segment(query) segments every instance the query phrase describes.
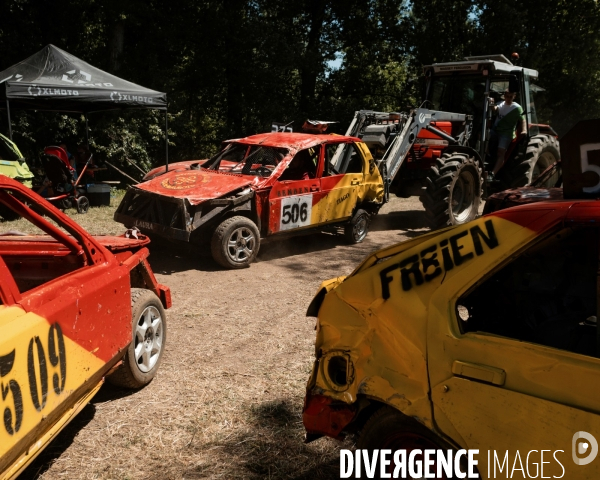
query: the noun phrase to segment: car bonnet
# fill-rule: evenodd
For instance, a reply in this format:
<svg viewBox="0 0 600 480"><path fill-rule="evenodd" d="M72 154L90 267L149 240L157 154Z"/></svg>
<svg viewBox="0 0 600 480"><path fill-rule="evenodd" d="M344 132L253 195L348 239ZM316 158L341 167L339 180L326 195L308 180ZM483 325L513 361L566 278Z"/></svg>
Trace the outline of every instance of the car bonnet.
<svg viewBox="0 0 600 480"><path fill-rule="evenodd" d="M256 183L255 177L215 172L204 169L198 170L168 173L143 183L139 184L133 187L153 193L176 198L185 198L193 205L199 204L207 200L221 197L229 193Z"/></svg>

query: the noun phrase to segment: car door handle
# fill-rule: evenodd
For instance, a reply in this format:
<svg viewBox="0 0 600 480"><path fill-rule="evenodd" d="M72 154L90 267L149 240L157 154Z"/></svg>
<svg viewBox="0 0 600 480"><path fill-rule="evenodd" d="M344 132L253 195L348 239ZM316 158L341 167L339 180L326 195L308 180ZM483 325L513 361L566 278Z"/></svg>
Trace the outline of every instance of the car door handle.
<svg viewBox="0 0 600 480"><path fill-rule="evenodd" d="M318 185L313 185L310 187L310 191L315 192L319 190L319 189Z"/></svg>
<svg viewBox="0 0 600 480"><path fill-rule="evenodd" d="M452 366L452 373L457 376L464 377L501 386L505 383L506 372L504 370L494 367L455 360Z"/></svg>
<svg viewBox="0 0 600 480"><path fill-rule="evenodd" d="M359 185L360 181L357 179L353 179L351 182L351 184L352 186Z"/></svg>

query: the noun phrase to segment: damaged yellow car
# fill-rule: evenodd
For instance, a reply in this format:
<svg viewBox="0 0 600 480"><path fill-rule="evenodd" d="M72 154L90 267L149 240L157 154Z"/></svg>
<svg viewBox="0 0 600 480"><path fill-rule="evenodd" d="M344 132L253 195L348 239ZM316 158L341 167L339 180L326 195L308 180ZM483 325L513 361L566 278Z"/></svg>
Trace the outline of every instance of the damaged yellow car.
<svg viewBox="0 0 600 480"><path fill-rule="evenodd" d="M588 438L600 439L600 334L597 327L600 265L600 201L540 202L497 212L472 222L428 234L372 254L350 275L325 282L309 307L308 316L317 316L316 360L308 383L303 415L308 442L325 435L339 440L347 434L357 434L357 448L371 450L477 449L478 471L483 478L533 478L536 465L544 478L600 479L598 444Z"/></svg>

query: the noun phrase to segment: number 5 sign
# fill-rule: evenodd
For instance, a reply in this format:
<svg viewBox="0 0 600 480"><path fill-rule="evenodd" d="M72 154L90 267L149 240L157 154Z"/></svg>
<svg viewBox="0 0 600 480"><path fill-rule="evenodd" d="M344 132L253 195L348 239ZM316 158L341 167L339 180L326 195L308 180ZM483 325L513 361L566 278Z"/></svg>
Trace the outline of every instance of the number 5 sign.
<svg viewBox="0 0 600 480"><path fill-rule="evenodd" d="M292 229L310 225L311 224L312 202L312 195L293 196L285 198L281 200L280 222L280 231Z"/></svg>
<svg viewBox="0 0 600 480"><path fill-rule="evenodd" d="M600 119L579 121L560 141L563 174L564 194L564 199L593 198L600 198Z"/></svg>

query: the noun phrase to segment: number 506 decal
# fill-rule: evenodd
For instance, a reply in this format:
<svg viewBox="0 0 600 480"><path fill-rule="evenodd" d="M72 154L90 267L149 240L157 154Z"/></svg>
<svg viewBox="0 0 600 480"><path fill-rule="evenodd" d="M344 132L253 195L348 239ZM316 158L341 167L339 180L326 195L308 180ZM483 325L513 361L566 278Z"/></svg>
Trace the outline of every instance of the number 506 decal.
<svg viewBox="0 0 600 480"><path fill-rule="evenodd" d="M312 195L301 195L303 196L288 197L281 200L280 225L280 230L287 230L307 226L311 224L312 200Z"/></svg>

